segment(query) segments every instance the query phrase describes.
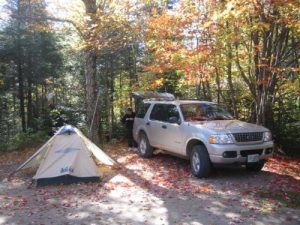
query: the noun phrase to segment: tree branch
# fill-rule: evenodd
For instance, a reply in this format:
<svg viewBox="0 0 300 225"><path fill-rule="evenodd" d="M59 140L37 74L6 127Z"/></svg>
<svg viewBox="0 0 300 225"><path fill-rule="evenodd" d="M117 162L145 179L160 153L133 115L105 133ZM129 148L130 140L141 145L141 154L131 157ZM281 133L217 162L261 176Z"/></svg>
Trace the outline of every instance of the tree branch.
<svg viewBox="0 0 300 225"><path fill-rule="evenodd" d="M251 83L251 82L246 75L241 65L240 64L238 52L238 44L235 44L236 50L236 57L235 61L236 65L240 72L243 79L248 86L251 93L254 97L256 96L254 87L253 86Z"/></svg>
<svg viewBox="0 0 300 225"><path fill-rule="evenodd" d="M68 23L70 24L75 28L82 38L84 38L84 35L80 29L76 24L74 21L67 19L58 18L54 17L34 16L36 17L28 16L20 16L12 15L13 18L18 19L23 19L40 20L48 20L57 22Z"/></svg>

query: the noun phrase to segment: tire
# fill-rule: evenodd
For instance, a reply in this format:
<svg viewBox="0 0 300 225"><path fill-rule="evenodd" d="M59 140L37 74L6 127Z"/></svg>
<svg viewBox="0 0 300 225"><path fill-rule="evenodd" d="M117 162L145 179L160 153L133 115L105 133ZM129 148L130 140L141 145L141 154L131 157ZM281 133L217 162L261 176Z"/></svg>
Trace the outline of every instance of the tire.
<svg viewBox="0 0 300 225"><path fill-rule="evenodd" d="M211 163L206 147L203 145L196 145L192 147L192 150L190 156L190 161L191 171L193 175L199 178L204 178L208 177L212 169Z"/></svg>
<svg viewBox="0 0 300 225"><path fill-rule="evenodd" d="M150 144L146 134L145 133L141 133L139 138L138 145L138 152L141 157L146 158L151 158L153 154L153 148Z"/></svg>
<svg viewBox="0 0 300 225"><path fill-rule="evenodd" d="M252 163L246 164L246 169L250 171L257 172L261 171L265 163L265 161L260 161L256 163Z"/></svg>

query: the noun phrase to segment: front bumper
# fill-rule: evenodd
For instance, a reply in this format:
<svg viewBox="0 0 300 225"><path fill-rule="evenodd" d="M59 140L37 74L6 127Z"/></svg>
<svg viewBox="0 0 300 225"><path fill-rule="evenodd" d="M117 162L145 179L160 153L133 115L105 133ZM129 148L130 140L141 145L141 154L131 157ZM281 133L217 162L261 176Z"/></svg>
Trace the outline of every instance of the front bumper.
<svg viewBox="0 0 300 225"><path fill-rule="evenodd" d="M242 145L230 144L224 145L210 144L207 149L208 149L209 154L211 162L217 164L232 164L236 163L241 164L245 164L247 161L247 155L254 154L259 154L259 159L262 160L272 156L273 152L273 147L274 145L272 141L270 142L265 142L260 144L250 145ZM231 154L226 154L226 153L230 153ZM228 155L227 157L225 156Z"/></svg>

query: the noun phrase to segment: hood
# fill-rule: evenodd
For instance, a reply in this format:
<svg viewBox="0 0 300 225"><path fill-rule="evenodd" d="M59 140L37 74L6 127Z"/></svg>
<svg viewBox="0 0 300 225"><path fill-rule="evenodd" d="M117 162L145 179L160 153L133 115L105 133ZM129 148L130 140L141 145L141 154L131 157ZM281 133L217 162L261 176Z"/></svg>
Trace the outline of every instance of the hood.
<svg viewBox="0 0 300 225"><path fill-rule="evenodd" d="M261 132L268 131L268 129L262 126L254 124L244 122L237 120L215 120L213 121L205 121L193 122L189 122L189 124L198 128L209 130L214 133L242 133L257 132Z"/></svg>

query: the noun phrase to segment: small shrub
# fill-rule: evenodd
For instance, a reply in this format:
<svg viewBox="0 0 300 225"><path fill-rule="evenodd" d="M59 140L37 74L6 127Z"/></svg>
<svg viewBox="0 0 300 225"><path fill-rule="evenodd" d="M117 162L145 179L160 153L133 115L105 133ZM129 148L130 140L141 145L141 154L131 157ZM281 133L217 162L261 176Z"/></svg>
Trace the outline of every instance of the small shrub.
<svg viewBox="0 0 300 225"><path fill-rule="evenodd" d="M300 193L295 191L276 191L272 190L274 191L262 191L258 193L259 197L267 199L275 200L287 206L287 207L298 208L300 207Z"/></svg>
<svg viewBox="0 0 300 225"><path fill-rule="evenodd" d="M30 130L25 133L20 133L16 134L13 138L11 138L7 144L0 146L1 149L2 147L2 150L13 150L22 148L30 145L34 143L38 143L43 142L46 140L47 140L48 136L47 132L40 132L42 131L37 132L33 132Z"/></svg>

